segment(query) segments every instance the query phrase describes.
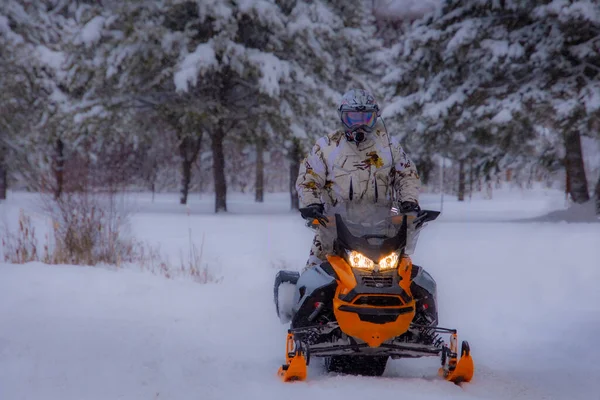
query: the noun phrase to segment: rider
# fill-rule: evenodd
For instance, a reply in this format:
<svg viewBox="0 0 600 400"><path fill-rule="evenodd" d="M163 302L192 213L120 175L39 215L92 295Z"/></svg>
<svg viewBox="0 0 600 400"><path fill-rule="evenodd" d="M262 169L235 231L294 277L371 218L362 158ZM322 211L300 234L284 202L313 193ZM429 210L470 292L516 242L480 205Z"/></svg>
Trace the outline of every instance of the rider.
<svg viewBox="0 0 600 400"><path fill-rule="evenodd" d="M361 89L351 89L343 95L338 111L341 122L341 129L319 139L301 165L296 185L302 207L300 211L304 219L323 221L326 208L349 202L364 202L398 204L401 213L421 210L418 203L420 180L416 169L396 139L390 137L379 119L381 111L374 97L369 91ZM321 240L321 231L317 229L306 268L320 265L325 259L325 254L332 252L332 244Z"/></svg>

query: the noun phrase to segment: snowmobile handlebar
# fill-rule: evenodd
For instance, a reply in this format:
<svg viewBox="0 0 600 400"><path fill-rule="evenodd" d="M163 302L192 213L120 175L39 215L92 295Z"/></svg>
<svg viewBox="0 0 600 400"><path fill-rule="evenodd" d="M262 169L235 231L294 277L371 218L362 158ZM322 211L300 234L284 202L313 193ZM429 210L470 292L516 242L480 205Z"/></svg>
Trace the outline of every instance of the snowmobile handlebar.
<svg viewBox="0 0 600 400"><path fill-rule="evenodd" d="M405 215L408 219L407 223L415 224L415 228L420 228L427 222L435 220L439 216L440 212L431 210L423 210L416 212L411 212L402 214L398 214L390 217L391 223L395 225L402 225ZM334 216L330 215L326 216L328 222L325 222L325 227L332 227L336 225L336 220ZM308 221L307 225L315 228L320 225L323 226L316 217L314 220Z"/></svg>

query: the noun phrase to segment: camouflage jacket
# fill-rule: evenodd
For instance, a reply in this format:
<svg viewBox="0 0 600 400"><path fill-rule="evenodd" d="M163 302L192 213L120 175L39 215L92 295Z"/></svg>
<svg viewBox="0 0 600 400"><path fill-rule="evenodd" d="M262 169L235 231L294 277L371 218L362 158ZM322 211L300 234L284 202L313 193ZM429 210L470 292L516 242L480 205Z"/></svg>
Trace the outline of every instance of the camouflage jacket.
<svg viewBox="0 0 600 400"><path fill-rule="evenodd" d="M395 138L389 139L385 131L378 126L376 131L368 135L368 140L358 145L346 141L343 131L339 131L319 139L310 153L301 164L296 186L302 207L315 203L322 203L333 207L339 203L365 201L377 202L408 201L418 201L420 186L420 180L415 167Z"/></svg>

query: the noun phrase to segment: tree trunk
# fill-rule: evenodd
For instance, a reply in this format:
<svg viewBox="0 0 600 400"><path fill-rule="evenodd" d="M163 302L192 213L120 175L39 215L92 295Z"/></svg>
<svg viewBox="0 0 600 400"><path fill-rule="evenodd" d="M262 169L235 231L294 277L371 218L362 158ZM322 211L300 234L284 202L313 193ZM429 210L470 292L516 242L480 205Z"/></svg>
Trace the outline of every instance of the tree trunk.
<svg viewBox="0 0 600 400"><path fill-rule="evenodd" d="M490 200L494 199L493 198L493 188L492 179L488 172L485 178L486 194L486 198Z"/></svg>
<svg viewBox="0 0 600 400"><path fill-rule="evenodd" d="M427 159L420 160L417 166L417 168L421 181L422 185L428 185L430 180L431 173L434 167L434 165L431 159L425 158Z"/></svg>
<svg viewBox="0 0 600 400"><path fill-rule="evenodd" d="M213 158L213 171L214 177L215 199L215 212L227 212L226 200L227 188L225 174L225 163L223 147L224 133L221 128L217 128L217 131L211 135L211 147Z"/></svg>
<svg viewBox="0 0 600 400"><path fill-rule="evenodd" d="M1 161L0 162L0 200L6 200L7 196L8 183L7 176L7 170L3 165Z"/></svg>
<svg viewBox="0 0 600 400"><path fill-rule="evenodd" d="M256 164L256 171L255 194L255 201L262 203L264 200L264 153L265 141L262 137L258 139L256 145L256 157L257 155Z"/></svg>
<svg viewBox="0 0 600 400"><path fill-rule="evenodd" d="M473 192L473 185L474 181L473 172L473 160L471 157L470 161L469 170L469 199L471 200Z"/></svg>
<svg viewBox="0 0 600 400"><path fill-rule="evenodd" d="M184 159L182 162L182 184L180 196L180 204L187 204L187 200L189 192L189 186L191 179L191 169L192 163Z"/></svg>
<svg viewBox="0 0 600 400"><path fill-rule="evenodd" d="M599 175L598 181L596 185L595 191L596 199L596 214L600 216L600 177Z"/></svg>
<svg viewBox="0 0 600 400"><path fill-rule="evenodd" d="M458 201L464 201L465 195L465 185L465 161L461 159L459 162L459 175L458 196Z"/></svg>
<svg viewBox="0 0 600 400"><path fill-rule="evenodd" d="M191 181L192 167L197 157L201 147L201 137L186 136L181 139L179 146L179 150L182 161L182 184L181 189L180 204L187 204L190 183Z"/></svg>
<svg viewBox="0 0 600 400"><path fill-rule="evenodd" d="M564 161L565 169L565 194L564 192L565 198L565 204L569 205L568 204L568 200L571 189L570 183L571 181L569 175L570 168L569 165L569 161L565 159Z"/></svg>
<svg viewBox="0 0 600 400"><path fill-rule="evenodd" d="M565 134L566 164L567 172L569 179L570 194L573 201L579 204L584 203L590 200L588 189L588 185L585 172L579 131L575 130L571 130Z"/></svg>
<svg viewBox="0 0 600 400"><path fill-rule="evenodd" d="M55 165L54 169L55 173L56 183L54 194L55 199L59 199L63 191L64 181L64 166L65 162L64 149L64 143L61 139L57 139L56 143Z"/></svg>
<svg viewBox="0 0 600 400"><path fill-rule="evenodd" d="M301 162L303 157L301 145L299 139L293 139L292 146L289 153L290 166L289 177L290 175L289 184L289 188L291 203L291 208L295 210L299 209L299 198L298 193L296 189L296 180L297 182Z"/></svg>

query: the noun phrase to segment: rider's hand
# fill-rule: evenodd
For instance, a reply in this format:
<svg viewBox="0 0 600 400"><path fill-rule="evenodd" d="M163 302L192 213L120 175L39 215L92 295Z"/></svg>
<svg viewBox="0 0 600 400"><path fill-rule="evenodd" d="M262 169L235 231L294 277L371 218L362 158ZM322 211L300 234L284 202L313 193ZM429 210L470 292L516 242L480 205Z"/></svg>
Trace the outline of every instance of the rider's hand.
<svg viewBox="0 0 600 400"><path fill-rule="evenodd" d="M323 213L324 211L324 205L319 203L311 204L304 208L300 208L299 210L303 219L312 220L316 219L322 226L326 226L326 222L328 222L328 220Z"/></svg>
<svg viewBox="0 0 600 400"><path fill-rule="evenodd" d="M402 201L400 205L399 211L404 214L406 213L413 212L417 212L421 211L420 207L417 202L411 201Z"/></svg>

